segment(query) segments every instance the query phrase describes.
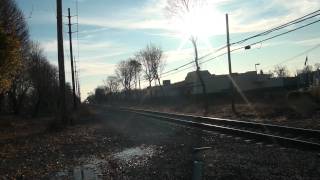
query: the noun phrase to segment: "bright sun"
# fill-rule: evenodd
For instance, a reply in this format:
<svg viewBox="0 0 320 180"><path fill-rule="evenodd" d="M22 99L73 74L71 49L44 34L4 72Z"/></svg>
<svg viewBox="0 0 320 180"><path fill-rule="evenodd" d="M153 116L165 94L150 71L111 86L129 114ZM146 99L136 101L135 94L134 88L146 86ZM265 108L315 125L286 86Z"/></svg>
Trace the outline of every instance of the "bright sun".
<svg viewBox="0 0 320 180"><path fill-rule="evenodd" d="M188 39L192 36L203 41L209 42L209 38L214 35L222 34L224 32L225 26L224 16L217 11L216 12L214 7L207 5L209 6L195 7L191 9L187 12L182 14L181 17L174 19L173 23L173 27L182 38L183 40Z"/></svg>

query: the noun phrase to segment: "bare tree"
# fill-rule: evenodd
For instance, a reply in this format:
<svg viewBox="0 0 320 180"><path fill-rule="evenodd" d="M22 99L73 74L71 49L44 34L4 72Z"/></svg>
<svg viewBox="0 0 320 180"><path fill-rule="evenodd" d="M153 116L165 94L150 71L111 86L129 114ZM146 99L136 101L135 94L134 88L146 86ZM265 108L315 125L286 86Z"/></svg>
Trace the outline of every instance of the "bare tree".
<svg viewBox="0 0 320 180"><path fill-rule="evenodd" d="M147 46L147 47L139 52L137 56L143 67L144 76L147 81L148 79L149 85L150 88L153 80L158 81L159 85L161 85L160 80L160 74L164 67L163 52L161 48L156 46L152 44L148 45Z"/></svg>
<svg viewBox="0 0 320 180"><path fill-rule="evenodd" d="M134 58L131 58L127 61L129 61L131 67L132 67L134 79L135 89L137 89L137 85L140 78L140 74L142 70L142 69L141 65L142 66L140 62Z"/></svg>
<svg viewBox="0 0 320 180"><path fill-rule="evenodd" d="M302 69L302 73L311 73L313 71L313 67L311 65L307 65Z"/></svg>
<svg viewBox="0 0 320 180"><path fill-rule="evenodd" d="M170 16L170 17L174 17L178 18L182 21L185 21L185 17L189 17L190 13L191 15L195 10L200 9L205 4L204 1L198 0L168 0L168 5L166 8L167 11ZM190 34L190 40L193 46L194 52L194 59L196 67L196 72L202 87L202 91L204 98L204 103L205 113L207 112L208 108L207 94L206 87L205 83L201 75L200 68L198 60L199 60L198 55L197 39L197 35L195 34Z"/></svg>
<svg viewBox="0 0 320 180"><path fill-rule="evenodd" d="M105 79L104 84L107 88L109 93L116 93L118 92L120 87L120 83L118 77L114 76L108 76L106 80Z"/></svg>
<svg viewBox="0 0 320 180"><path fill-rule="evenodd" d="M116 74L119 79L121 82L122 86L123 86L125 91L127 92L131 90L132 84L131 85L134 76L133 69L134 68L130 65L129 61L121 61L117 66L116 70Z"/></svg>
<svg viewBox="0 0 320 180"><path fill-rule="evenodd" d="M161 86L160 77L161 74L164 68L165 63L164 62L163 57L163 53L162 49L151 44L151 45L146 49L150 55L150 56L152 60L152 71L153 77L155 81L158 81L159 86Z"/></svg>
<svg viewBox="0 0 320 180"><path fill-rule="evenodd" d="M30 58L32 64L29 71L30 77L32 82L33 96L34 105L33 116L37 116L40 110L40 106L43 110L47 111L51 109L56 109L57 103L56 98L58 94L57 90L58 86L57 68L49 63L38 43L37 45L35 42L31 47Z"/></svg>
<svg viewBox="0 0 320 180"><path fill-rule="evenodd" d="M320 63L315 63L314 66L315 71L316 70L320 70Z"/></svg>
<svg viewBox="0 0 320 180"><path fill-rule="evenodd" d="M301 78L300 81L302 81L304 86L306 87L312 84L312 75L313 67L310 65L306 65L302 68L304 69L297 70L296 75L300 77Z"/></svg>
<svg viewBox="0 0 320 180"><path fill-rule="evenodd" d="M10 101L9 104L10 104L14 114L17 115L20 113L23 103L27 95L27 93L32 87L32 85L29 72L27 71L30 69L26 70L25 70L23 74L19 76L14 79L10 89L7 93Z"/></svg>
<svg viewBox="0 0 320 180"><path fill-rule="evenodd" d="M94 98L95 103L99 103L99 104L105 101L106 95L106 91L105 87L101 86L100 86L95 89Z"/></svg>
<svg viewBox="0 0 320 180"><path fill-rule="evenodd" d="M136 55L136 59L138 59L138 60L141 64L143 68L142 69L143 73L144 73L143 77L149 82L149 88L151 88L151 84L154 78L152 71L152 64L151 57L150 59L148 52L147 54L145 50L140 50Z"/></svg>
<svg viewBox="0 0 320 180"><path fill-rule="evenodd" d="M284 77L288 77L289 75L289 71L286 66L282 66L279 65L275 66L275 67L273 71L273 75L274 73L275 77L283 78Z"/></svg>

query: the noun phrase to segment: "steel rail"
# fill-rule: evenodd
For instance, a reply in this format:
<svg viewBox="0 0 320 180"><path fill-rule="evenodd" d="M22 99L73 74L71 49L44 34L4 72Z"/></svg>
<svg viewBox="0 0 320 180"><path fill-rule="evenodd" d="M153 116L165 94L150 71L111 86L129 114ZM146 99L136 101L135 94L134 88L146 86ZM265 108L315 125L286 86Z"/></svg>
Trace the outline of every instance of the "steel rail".
<svg viewBox="0 0 320 180"><path fill-rule="evenodd" d="M160 115L164 115L173 116L179 118L185 118L198 121L217 125L228 126L234 126L238 127L247 128L258 129L262 131L281 133L290 134L297 136L301 136L307 138L315 138L320 139L320 131L318 130L300 128L292 127L277 125L261 123L230 119L220 118L208 117L202 116L190 115L171 113L166 113L158 111L145 110L141 109L129 108L128 109L142 112L159 114Z"/></svg>
<svg viewBox="0 0 320 180"><path fill-rule="evenodd" d="M218 132L255 140L262 142L273 144L277 144L283 147L292 148L309 151L320 151L320 144L318 143L286 137L272 134L253 131L251 130L239 129L238 125L241 125L241 127L249 127L266 125L274 129L283 130L283 127L286 131L284 132L299 132L308 131L307 135L309 136L312 131L319 133L319 131L306 129L286 127L287 126L280 126L267 124L247 122L226 119L206 117L198 116L177 114L169 113L165 113L157 111L152 111L139 109L129 108L120 108L120 110L129 112L158 119L164 120L168 122L199 128L203 130L210 131L214 131ZM222 122L226 122L232 125L236 125L238 126L232 127L222 126L226 124ZM213 121L209 123L207 122L199 122L203 119ZM211 124L215 122L220 122L222 125L215 124ZM195 121L191 119L197 119Z"/></svg>

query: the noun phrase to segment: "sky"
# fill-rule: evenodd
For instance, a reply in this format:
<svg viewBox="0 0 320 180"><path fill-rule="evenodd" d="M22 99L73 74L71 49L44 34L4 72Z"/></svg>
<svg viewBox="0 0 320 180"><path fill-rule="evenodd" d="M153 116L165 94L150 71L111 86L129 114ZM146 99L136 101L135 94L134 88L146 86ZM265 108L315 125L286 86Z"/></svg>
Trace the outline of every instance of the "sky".
<svg viewBox="0 0 320 180"><path fill-rule="evenodd" d="M202 70L208 70L213 74L224 74L228 72L227 55L214 59L210 59L225 52L225 50L214 52L219 48L226 45L226 30L225 13L229 14L230 42L235 42L285 23L320 9L320 0L207 0L203 6L191 17L174 18L166 9L168 0L78 0L78 13L76 8L77 0L63 0L63 15L67 16L67 8L71 8L71 15L77 15L72 18L73 23L78 22L78 26L73 24L73 31L78 31L73 36L74 52L79 70L82 100L99 85L103 85L103 81L107 76L114 75L116 64L131 57L151 43L161 47L164 52L165 67L164 72L174 69L190 61L194 58L192 46L189 39L190 33L197 34L197 41L199 49L199 57L211 54L200 60L200 62L208 61L200 65ZM277 65L285 65L290 71L291 75L295 74L298 69L302 69L307 55L309 65L320 63L320 48L315 48L320 42L320 22L304 28L255 45L249 50L242 49L231 54L232 70L239 73L255 70L255 64L259 63L258 70L262 69L265 73L271 70ZM57 65L56 0L16 0L25 15L30 31L31 39L40 43L50 62ZM292 29L320 19L319 15L307 21L288 27L267 36L256 38L242 44L230 47L234 49ZM67 28L65 24L64 29L64 40L66 81L71 82L70 60ZM183 81L188 72L195 70L194 64L187 69L182 69L165 75L161 79L169 79L173 82ZM313 51L305 53L303 52L313 48ZM66 25L68 19L64 17L64 22ZM143 85L148 84L144 80Z"/></svg>

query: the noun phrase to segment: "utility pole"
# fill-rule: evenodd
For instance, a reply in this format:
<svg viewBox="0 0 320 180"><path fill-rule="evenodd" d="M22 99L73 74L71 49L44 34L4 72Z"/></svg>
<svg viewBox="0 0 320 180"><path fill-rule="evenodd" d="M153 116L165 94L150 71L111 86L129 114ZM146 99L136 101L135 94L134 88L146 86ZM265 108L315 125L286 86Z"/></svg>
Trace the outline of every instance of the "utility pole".
<svg viewBox="0 0 320 180"><path fill-rule="evenodd" d="M74 56L73 61L74 65L74 69L75 83L75 91L77 94L78 90L78 86L77 71L77 66L76 61Z"/></svg>
<svg viewBox="0 0 320 180"><path fill-rule="evenodd" d="M81 102L81 97L80 84L79 80L79 76L78 72L79 74L78 70L76 75L77 75L78 92L79 102L80 104Z"/></svg>
<svg viewBox="0 0 320 180"><path fill-rule="evenodd" d="M139 88L141 91L141 86L140 75L139 78Z"/></svg>
<svg viewBox="0 0 320 180"><path fill-rule="evenodd" d="M59 117L62 123L66 123L66 102L65 97L66 99L65 92L65 77L64 58L63 38L63 30L62 11L62 0L56 0L57 8L57 36L58 56L59 76L59 112L60 117Z"/></svg>
<svg viewBox="0 0 320 180"><path fill-rule="evenodd" d="M228 14L226 14L226 24L227 38L227 42L228 58L229 73L230 83L231 99L231 104L233 113L236 113L235 104L235 98L234 85L232 81L233 81L232 73L231 58L230 45L229 28Z"/></svg>
<svg viewBox="0 0 320 180"><path fill-rule="evenodd" d="M77 94L79 99L78 103L80 104L81 103L81 99L80 88L79 79L77 67L77 64L75 60L75 56L74 58L74 62L75 72L74 70L75 74L75 77L76 91Z"/></svg>
<svg viewBox="0 0 320 180"><path fill-rule="evenodd" d="M69 30L68 34L69 32L69 37L70 51L70 55L71 67L72 79L73 95L73 108L76 109L77 109L76 95L75 90L75 81L74 74L73 59L73 55L72 38L72 30L70 29L72 29L71 25L72 27L71 21L70 8L68 8L68 18L69 22L68 24Z"/></svg>

